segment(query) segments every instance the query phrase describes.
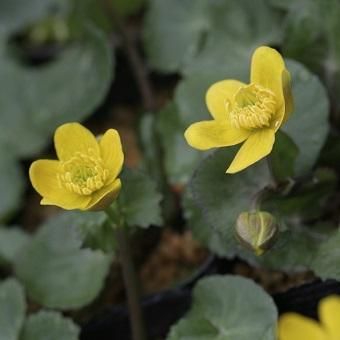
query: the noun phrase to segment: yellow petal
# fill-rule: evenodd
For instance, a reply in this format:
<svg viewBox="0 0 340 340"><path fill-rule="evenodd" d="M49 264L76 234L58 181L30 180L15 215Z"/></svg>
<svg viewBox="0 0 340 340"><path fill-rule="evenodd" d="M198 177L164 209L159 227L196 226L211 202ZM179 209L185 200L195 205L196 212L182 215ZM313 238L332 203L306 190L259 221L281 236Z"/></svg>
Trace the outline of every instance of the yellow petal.
<svg viewBox="0 0 340 340"><path fill-rule="evenodd" d="M283 100L282 73L285 69L285 64L283 59L279 52L274 49L264 46L263 46L256 49L252 57L251 68L251 83L259 84L266 88L271 89L279 98Z"/></svg>
<svg viewBox="0 0 340 340"><path fill-rule="evenodd" d="M104 163L105 168L109 170L109 179L113 180L117 177L121 170L124 160L124 156L121 143L120 137L117 131L113 129L109 129L100 140L99 144L100 146L101 157Z"/></svg>
<svg viewBox="0 0 340 340"><path fill-rule="evenodd" d="M55 205L67 210L80 209L84 208L91 199L87 196L82 196L72 193L60 186L57 175L60 171L60 165L59 161L51 160L39 160L32 163L29 170L29 174L31 182L34 188L43 198L41 202L42 205Z"/></svg>
<svg viewBox="0 0 340 340"><path fill-rule="evenodd" d="M328 335L330 336L329 339L340 339L340 297L336 296L330 296L323 299L319 304L319 317L322 325L325 329Z"/></svg>
<svg viewBox="0 0 340 340"><path fill-rule="evenodd" d="M252 57L251 68L251 83L259 84L266 88L271 90L275 93L277 101L277 110L275 120L275 128L277 129L282 123L285 113L285 102L283 86L283 80L287 82L287 74L283 75L285 68L285 64L283 59L279 52L274 49L264 46L263 46L256 49Z"/></svg>
<svg viewBox="0 0 340 340"><path fill-rule="evenodd" d="M270 129L265 129L254 132L250 136L245 142L239 150L234 159L229 167L226 172L232 174L240 171L251 165L266 156L271 152L275 139L275 134L274 130Z"/></svg>
<svg viewBox="0 0 340 340"><path fill-rule="evenodd" d="M247 85L237 80L224 80L213 84L208 90L206 94L206 103L209 110L211 114L215 120L226 120L228 116L228 102L233 102L235 93L242 87Z"/></svg>
<svg viewBox="0 0 340 340"><path fill-rule="evenodd" d="M326 336L319 324L315 321L295 313L287 313L282 316L279 321L278 328L279 340L327 340Z"/></svg>
<svg viewBox="0 0 340 340"><path fill-rule="evenodd" d="M80 152L86 154L91 154L99 156L100 152L98 143L94 135L87 129L79 123L66 123L57 128L54 137L54 142L58 158L63 161L70 159L76 152Z"/></svg>
<svg viewBox="0 0 340 340"><path fill-rule="evenodd" d="M203 121L190 125L188 129L185 132L185 137L189 145L197 149L202 150L206 150L211 148L229 146L237 144L242 142L250 135L250 131L243 129L238 129L233 127L226 122L220 123L222 122L213 120L211 121Z"/></svg>
<svg viewBox="0 0 340 340"><path fill-rule="evenodd" d="M83 210L86 210L97 211L106 209L113 201L118 195L120 191L121 187L121 179L117 179L114 181L109 185L104 187L91 195L91 200L89 203Z"/></svg>
<svg viewBox="0 0 340 340"><path fill-rule="evenodd" d="M285 113L283 119L283 123L287 120L293 111L294 107L292 92L291 85L291 77L289 72L285 69L282 74L283 94L284 94L285 104Z"/></svg>

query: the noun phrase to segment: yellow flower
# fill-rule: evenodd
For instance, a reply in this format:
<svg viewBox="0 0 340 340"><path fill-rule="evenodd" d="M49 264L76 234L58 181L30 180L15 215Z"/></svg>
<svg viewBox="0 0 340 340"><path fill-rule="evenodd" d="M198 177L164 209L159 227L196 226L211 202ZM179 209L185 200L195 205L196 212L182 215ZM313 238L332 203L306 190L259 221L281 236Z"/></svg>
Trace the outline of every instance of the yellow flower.
<svg viewBox="0 0 340 340"><path fill-rule="evenodd" d="M340 338L340 297L336 296L330 296L323 299L319 304L318 312L320 321L320 323L314 320L305 317L295 313L287 313L282 316L279 321L278 332L279 340L339 340Z"/></svg>
<svg viewBox="0 0 340 340"><path fill-rule="evenodd" d="M108 129L98 142L95 137L88 129L77 123L68 123L59 127L56 131L54 137L54 143L59 160L38 160L32 163L29 170L30 179L34 188L43 198L40 203L43 205L55 205L64 209L69 210L77 209L82 210L101 210L106 208L117 196L121 187L121 181L117 177L121 171L124 159L120 138L118 132L113 129Z"/></svg>
<svg viewBox="0 0 340 340"><path fill-rule="evenodd" d="M286 68L282 56L274 49L263 46L256 49L252 57L251 67L250 84L245 84L236 80L223 80L212 85L208 90L206 96L207 106L214 120L193 123L185 132L185 137L189 145L200 150L206 150L211 148L231 146L244 142L226 172L235 173L242 170L263 158L271 152L275 139L275 133L288 118L292 111L293 105L290 83L290 75Z"/></svg>

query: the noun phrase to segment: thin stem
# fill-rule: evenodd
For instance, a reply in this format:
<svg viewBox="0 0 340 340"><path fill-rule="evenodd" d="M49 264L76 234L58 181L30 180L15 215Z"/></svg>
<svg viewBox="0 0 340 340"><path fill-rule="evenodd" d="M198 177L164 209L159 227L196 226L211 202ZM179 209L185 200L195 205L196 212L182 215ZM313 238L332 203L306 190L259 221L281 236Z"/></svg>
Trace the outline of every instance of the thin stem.
<svg viewBox="0 0 340 340"><path fill-rule="evenodd" d="M152 112L156 110L156 103L152 87L148 77L147 71L142 59L133 41L133 38L128 28L118 19L118 28L123 38L123 42L128 59L136 81L142 98L144 109L148 111Z"/></svg>
<svg viewBox="0 0 340 340"><path fill-rule="evenodd" d="M132 331L132 336L133 340L146 340L143 318L140 302L140 298L138 280L136 274L133 262L131 257L129 239L125 229L123 228L117 228L116 232L117 242L119 246L119 254L122 267L125 286L127 291L128 303L130 314L130 319Z"/></svg>
<svg viewBox="0 0 340 340"><path fill-rule="evenodd" d="M122 44L140 93L142 100L144 110L152 114L156 114L157 106L154 91L148 75L148 71L137 44L134 40L131 31L126 23L122 21L120 17L115 12L111 2L106 1L106 7L109 9L111 16L115 21L118 32L122 39ZM161 190L163 192L164 198L162 203L164 218L167 223L171 223L172 213L176 206L176 200L174 194L169 189L169 185L165 169L164 150L159 140L162 139L156 125L156 119L153 119L151 125L153 137L157 142L153 144L154 152L154 159L156 160L157 168L150 169L151 173L155 175Z"/></svg>
<svg viewBox="0 0 340 340"><path fill-rule="evenodd" d="M273 187L271 186L265 186L264 188L258 191L252 200L250 207L251 210L256 211L260 211L262 208L262 204L267 197L273 192Z"/></svg>
<svg viewBox="0 0 340 340"><path fill-rule="evenodd" d="M140 301L139 286L138 281L132 257L130 244L128 236L116 202L114 202L106 212L112 224L113 229L114 229L118 247L118 253L122 269L125 287L127 295L128 304L132 334L132 340L144 340L146 339L144 323Z"/></svg>
<svg viewBox="0 0 340 340"><path fill-rule="evenodd" d="M269 174L271 179L272 185L272 186L276 187L277 185L277 181L274 173L273 168L271 161L270 156L267 156L265 160L266 160L266 162Z"/></svg>
<svg viewBox="0 0 340 340"><path fill-rule="evenodd" d="M117 15L111 0L103 0L104 7L108 12L111 17L114 21L117 29L122 38L123 46L128 59L140 92L142 98L144 109L148 111L152 112L156 110L156 102L154 94L151 83L148 77L148 73L142 58L137 48L131 33L129 29L125 23L124 23L119 15Z"/></svg>

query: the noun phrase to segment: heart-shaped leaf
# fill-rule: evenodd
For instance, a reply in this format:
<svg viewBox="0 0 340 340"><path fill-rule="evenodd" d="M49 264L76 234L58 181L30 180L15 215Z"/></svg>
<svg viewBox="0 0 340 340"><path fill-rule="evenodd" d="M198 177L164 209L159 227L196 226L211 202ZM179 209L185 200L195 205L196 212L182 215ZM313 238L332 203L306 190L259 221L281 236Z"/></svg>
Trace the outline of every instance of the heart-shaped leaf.
<svg viewBox="0 0 340 340"><path fill-rule="evenodd" d="M65 318L59 313L51 311L41 311L37 313L29 316L25 322L20 339L23 340L46 340L48 337L48 340L79 340L78 336L80 332L79 327L74 324L71 319Z"/></svg>
<svg viewBox="0 0 340 340"><path fill-rule="evenodd" d="M25 300L24 292L22 286L14 279L9 279L0 283L0 340L18 340L21 328L24 321L26 305Z"/></svg>
<svg viewBox="0 0 340 340"><path fill-rule="evenodd" d="M77 225L67 224L60 224L56 226L47 224L40 228L32 240L22 248L15 260L15 271L18 277L24 285L28 293L33 300L49 308L70 309L79 308L88 304L97 296L103 286L105 278L108 272L110 263L110 257L106 255L100 250L94 251L90 249L81 249L83 238Z"/></svg>
<svg viewBox="0 0 340 340"><path fill-rule="evenodd" d="M213 340L222 340L227 339L238 340L261 339L272 340L276 339L276 327L277 311L272 299L265 291L251 280L235 276L211 276L211 277L200 280L194 290L193 297L193 304L188 314L174 326L173 326L167 339L170 340L196 339Z"/></svg>

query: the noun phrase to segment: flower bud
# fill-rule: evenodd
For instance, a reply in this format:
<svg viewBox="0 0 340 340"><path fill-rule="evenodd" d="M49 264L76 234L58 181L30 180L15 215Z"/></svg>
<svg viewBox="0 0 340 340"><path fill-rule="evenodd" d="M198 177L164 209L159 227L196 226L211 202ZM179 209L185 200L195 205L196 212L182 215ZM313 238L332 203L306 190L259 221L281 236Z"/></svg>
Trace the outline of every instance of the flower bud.
<svg viewBox="0 0 340 340"><path fill-rule="evenodd" d="M258 256L263 254L267 250L271 248L275 241L278 233L278 226L275 217L269 213L264 211L255 211L251 212L242 212L238 217L236 224L236 236L240 243L249 249L250 249Z"/></svg>

